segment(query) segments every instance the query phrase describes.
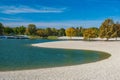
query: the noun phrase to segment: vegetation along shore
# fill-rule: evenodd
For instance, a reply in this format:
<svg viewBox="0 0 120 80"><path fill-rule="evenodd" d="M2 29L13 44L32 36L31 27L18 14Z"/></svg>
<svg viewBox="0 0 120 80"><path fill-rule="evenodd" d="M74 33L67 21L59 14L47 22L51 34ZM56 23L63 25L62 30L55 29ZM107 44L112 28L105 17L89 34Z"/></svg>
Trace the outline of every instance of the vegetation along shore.
<svg viewBox="0 0 120 80"><path fill-rule="evenodd" d="M61 29L53 28L49 28L51 27L45 28L37 28L35 24L29 24L28 26L24 26L14 27L4 26L1 22L0 25L0 36L6 35L8 36L13 35L11 36L16 35L26 35L30 36L31 39L40 39L44 38L51 39L56 39L61 36L76 37L84 37L84 40L93 40L94 38L98 38L98 37L102 38L106 38L106 40L109 40L111 38L115 38L116 41L118 36L119 38L120 36L120 24L119 22L115 22L111 19L106 19L101 25L98 29L97 27L83 28L82 26L80 27L71 27L64 29L66 28L59 28Z"/></svg>

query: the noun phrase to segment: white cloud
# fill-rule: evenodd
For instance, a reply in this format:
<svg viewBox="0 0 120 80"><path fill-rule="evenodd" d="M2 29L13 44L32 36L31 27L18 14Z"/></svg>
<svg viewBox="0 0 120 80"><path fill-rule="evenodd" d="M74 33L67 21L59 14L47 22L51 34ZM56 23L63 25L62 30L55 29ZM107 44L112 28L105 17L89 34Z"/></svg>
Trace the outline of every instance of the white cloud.
<svg viewBox="0 0 120 80"><path fill-rule="evenodd" d="M19 19L21 18L17 19L19 18L12 18L0 17L0 20L3 21L23 21L25 19Z"/></svg>
<svg viewBox="0 0 120 80"><path fill-rule="evenodd" d="M60 13L65 12L63 11L67 8L59 8L45 7L39 7L35 8L27 6L18 6L20 7L12 6L0 6L0 13L11 14L25 13Z"/></svg>

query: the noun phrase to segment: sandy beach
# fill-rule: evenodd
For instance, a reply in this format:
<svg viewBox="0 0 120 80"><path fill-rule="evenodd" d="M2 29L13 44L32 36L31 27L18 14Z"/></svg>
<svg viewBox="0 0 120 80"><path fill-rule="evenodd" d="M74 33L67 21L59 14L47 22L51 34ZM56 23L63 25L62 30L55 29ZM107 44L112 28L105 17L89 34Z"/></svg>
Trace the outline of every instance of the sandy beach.
<svg viewBox="0 0 120 80"><path fill-rule="evenodd" d="M107 59L100 61L86 64L70 66L60 67L50 68L42 69L26 70L16 71L0 72L0 80L120 80L120 50L119 45L120 47L120 42L118 41L90 41L92 42L86 41L54 41L56 42L51 42L35 44L32 44L32 46L37 47L42 47L55 48L72 49L78 49L93 50L102 51L112 54L110 55L112 56Z"/></svg>

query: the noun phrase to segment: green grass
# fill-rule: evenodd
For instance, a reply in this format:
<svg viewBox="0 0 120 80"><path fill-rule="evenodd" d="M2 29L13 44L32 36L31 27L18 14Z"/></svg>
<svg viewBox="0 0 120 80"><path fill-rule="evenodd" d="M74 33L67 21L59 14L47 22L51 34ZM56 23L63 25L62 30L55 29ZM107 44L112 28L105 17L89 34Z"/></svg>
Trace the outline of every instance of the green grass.
<svg viewBox="0 0 120 80"><path fill-rule="evenodd" d="M56 36L48 36L47 39L54 40L58 39L58 37Z"/></svg>

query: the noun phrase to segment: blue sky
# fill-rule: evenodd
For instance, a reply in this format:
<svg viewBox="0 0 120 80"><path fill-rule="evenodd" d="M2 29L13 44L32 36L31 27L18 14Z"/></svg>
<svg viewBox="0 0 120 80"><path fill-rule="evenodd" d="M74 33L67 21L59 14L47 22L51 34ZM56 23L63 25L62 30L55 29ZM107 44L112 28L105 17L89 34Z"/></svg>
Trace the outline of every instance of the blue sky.
<svg viewBox="0 0 120 80"><path fill-rule="evenodd" d="M9 26L13 27L22 25L26 26L31 23L36 24L38 28L39 27L43 28L48 27L54 27L58 28L65 27L63 28L72 27L82 26L85 27L99 27L100 25L105 19L110 18L114 20L115 21L120 21L120 0L0 0L0 22L1 22L7 26Z"/></svg>

